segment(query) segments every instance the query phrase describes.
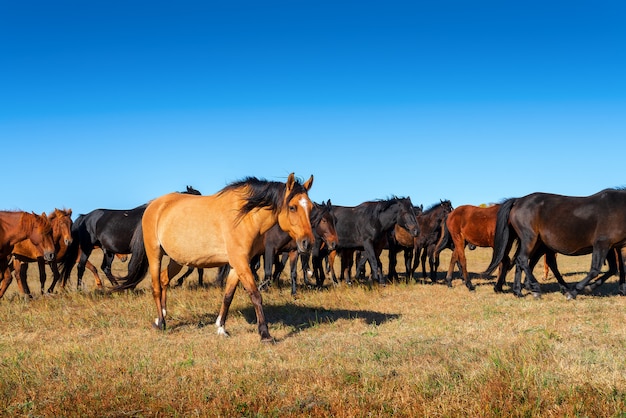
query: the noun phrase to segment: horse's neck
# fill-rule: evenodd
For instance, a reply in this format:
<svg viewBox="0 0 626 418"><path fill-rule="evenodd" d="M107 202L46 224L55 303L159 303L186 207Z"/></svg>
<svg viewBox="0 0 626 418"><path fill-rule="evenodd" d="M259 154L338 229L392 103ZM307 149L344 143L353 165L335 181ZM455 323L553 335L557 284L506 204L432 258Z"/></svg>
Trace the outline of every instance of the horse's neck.
<svg viewBox="0 0 626 418"><path fill-rule="evenodd" d="M0 220L0 235L2 239L2 244L12 246L21 241L25 240L29 235L30 231L27 231L20 227L20 223L21 213L12 213L7 216L2 217Z"/></svg>
<svg viewBox="0 0 626 418"><path fill-rule="evenodd" d="M262 236L271 228L278 223L278 215L274 213L269 209L265 208L260 208L262 209L255 210L245 217L243 221L250 229L257 232L258 236Z"/></svg>
<svg viewBox="0 0 626 418"><path fill-rule="evenodd" d="M383 230L391 229L397 222L398 215L400 211L399 206L394 204L387 209L381 212L379 217L379 221Z"/></svg>

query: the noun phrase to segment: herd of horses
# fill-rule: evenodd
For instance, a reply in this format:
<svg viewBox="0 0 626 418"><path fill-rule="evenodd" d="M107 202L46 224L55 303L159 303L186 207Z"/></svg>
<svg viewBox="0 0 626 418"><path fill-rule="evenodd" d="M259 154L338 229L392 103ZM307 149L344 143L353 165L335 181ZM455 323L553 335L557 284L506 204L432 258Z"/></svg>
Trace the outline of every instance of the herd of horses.
<svg viewBox="0 0 626 418"><path fill-rule="evenodd" d="M185 191L166 194L138 207L127 210L96 209L71 221L72 210L55 209L50 215L15 211L0 211L0 298L15 277L20 293L30 295L26 277L28 264L36 262L39 268L41 292L53 292L58 282L65 289L73 267L77 267L77 287L81 288L85 269L92 271L98 288L104 288L96 268L88 260L96 247L103 251L101 268L115 292L134 288L149 274L157 313L153 326L163 331L166 327L167 291L171 281L186 265L189 270L177 281L176 286L196 268L202 286L202 268L219 267L218 279L224 286L223 300L216 322L218 334L228 335L225 326L230 305L239 282L248 294L255 310L261 341L272 341L263 310L261 288L276 283L288 259L291 265L291 292L296 295L297 265L299 259L303 267L305 284L314 285L307 280L314 276L316 286L321 288L327 275L335 282L365 280L369 286L399 280L396 255L402 251L404 255L406 280L412 279L421 261L423 277L435 282L440 253L447 248L452 251L445 282L450 286L457 266L466 288L474 290L467 267L465 247L493 247L493 257L483 275L489 275L498 267L494 290L502 293L506 274L515 266L512 294L523 297L521 278L524 272L526 288L537 298L542 291L532 271L542 256L568 299L574 299L580 292L591 291L615 274L619 275L618 293L626 295L622 247L626 247L626 189L607 189L585 198L543 193L535 193L487 207L465 205L454 208L448 199L426 208L414 206L409 197L394 197L348 206L312 202L308 195L314 176L303 182L290 173L286 182L269 181L251 177L232 183L213 195L203 195L189 185ZM587 275L577 283L568 284L557 269L556 254L575 255L592 254L591 266ZM115 256L125 259L129 254L128 273L123 277L115 277L110 269ZM380 256L386 248L389 260L388 275L384 276ZM45 291L47 262L53 274L52 285ZM340 276L335 276L334 261L336 256L340 256ZM256 273L262 258L264 264L262 281ZM365 265L369 264L370 275L366 278ZM606 262L609 271L600 271ZM162 270L165 255L168 261Z"/></svg>

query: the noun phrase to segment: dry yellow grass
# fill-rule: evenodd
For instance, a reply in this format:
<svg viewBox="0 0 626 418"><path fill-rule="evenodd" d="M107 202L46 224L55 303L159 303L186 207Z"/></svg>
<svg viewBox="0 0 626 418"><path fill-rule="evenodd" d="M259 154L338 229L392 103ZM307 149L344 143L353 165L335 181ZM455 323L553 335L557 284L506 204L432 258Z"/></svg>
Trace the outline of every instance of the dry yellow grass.
<svg viewBox="0 0 626 418"><path fill-rule="evenodd" d="M471 294L457 277L451 289L442 284L398 283L369 290L364 286L330 286L326 291L302 290L294 301L286 283L281 290L273 288L263 294L265 310L276 344L260 344L251 303L241 288L236 294L227 323L232 338L217 337L213 324L223 296L219 288L196 288L193 274L183 288L169 290L168 330L161 334L150 327L156 309L145 278L138 292L112 295L93 292L91 273L85 273L86 291L75 291L75 278L66 292L25 301L17 293L15 283L0 304L0 410L3 416L260 416L334 416L338 417L403 416L449 417L454 416L556 416L623 417L626 410L626 298L616 296L616 277L609 280L596 296L580 295L575 301L567 301L549 279L543 283L543 299L514 298L511 293L494 294L493 279L473 279L478 289ZM559 257L559 265L567 281L579 280L589 267L589 257ZM469 271L481 272L492 254L487 248L468 252ZM39 290L34 265L28 275L31 290ZM439 271L442 279L450 255L445 251ZM116 261L115 272L123 275L125 266ZM209 281L215 272L206 270Z"/></svg>

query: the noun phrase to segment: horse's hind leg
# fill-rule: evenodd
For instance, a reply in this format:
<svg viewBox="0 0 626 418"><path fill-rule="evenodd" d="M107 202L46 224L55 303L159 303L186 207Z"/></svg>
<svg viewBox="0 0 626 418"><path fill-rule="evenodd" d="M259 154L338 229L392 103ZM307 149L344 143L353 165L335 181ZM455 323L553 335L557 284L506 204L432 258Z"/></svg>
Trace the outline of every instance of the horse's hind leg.
<svg viewBox="0 0 626 418"><path fill-rule="evenodd" d="M592 257L591 267L589 272L586 277L577 283L568 291L567 296L567 300L575 299L578 293L582 292L591 280L598 276L601 271L603 263L607 256L609 249L601 243L597 243L593 250Z"/></svg>
<svg viewBox="0 0 626 418"><path fill-rule="evenodd" d="M586 293L590 294L598 287L602 285L608 278L615 274L619 272L621 281L621 275L623 275L623 269L619 269L617 265L623 265L623 261L620 249L612 249L607 256L607 260L609 268L608 271L588 285L585 289Z"/></svg>

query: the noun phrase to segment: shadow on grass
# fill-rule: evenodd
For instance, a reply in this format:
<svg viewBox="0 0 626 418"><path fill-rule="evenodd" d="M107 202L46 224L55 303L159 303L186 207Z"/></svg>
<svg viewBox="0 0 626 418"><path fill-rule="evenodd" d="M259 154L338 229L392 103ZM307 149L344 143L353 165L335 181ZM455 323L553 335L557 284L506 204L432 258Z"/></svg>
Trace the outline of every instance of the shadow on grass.
<svg viewBox="0 0 626 418"><path fill-rule="evenodd" d="M303 306L292 303L278 305L268 304L263 305L266 320L268 324L281 325L292 329L285 338L288 338L304 330L317 326L333 323L341 319L362 321L369 325L379 325L399 318L400 314L391 314L365 310L331 309L320 307L311 307ZM168 329L172 331L178 328L193 326L201 328L214 325L218 313L206 313L195 319L176 321L176 323L168 324ZM238 311L249 324L256 324L257 320L254 307L250 305Z"/></svg>

